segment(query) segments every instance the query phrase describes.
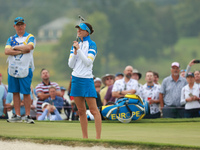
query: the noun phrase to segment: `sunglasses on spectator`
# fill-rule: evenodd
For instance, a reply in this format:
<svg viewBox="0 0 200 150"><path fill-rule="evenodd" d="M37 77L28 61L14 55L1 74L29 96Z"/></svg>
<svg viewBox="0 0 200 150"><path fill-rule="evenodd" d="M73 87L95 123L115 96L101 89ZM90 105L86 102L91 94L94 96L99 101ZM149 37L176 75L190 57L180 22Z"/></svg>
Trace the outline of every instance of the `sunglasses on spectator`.
<svg viewBox="0 0 200 150"><path fill-rule="evenodd" d="M16 26L23 26L25 24L23 23L20 23L16 24Z"/></svg>
<svg viewBox="0 0 200 150"><path fill-rule="evenodd" d="M110 78L106 78L106 80L112 80L113 78L111 76Z"/></svg>

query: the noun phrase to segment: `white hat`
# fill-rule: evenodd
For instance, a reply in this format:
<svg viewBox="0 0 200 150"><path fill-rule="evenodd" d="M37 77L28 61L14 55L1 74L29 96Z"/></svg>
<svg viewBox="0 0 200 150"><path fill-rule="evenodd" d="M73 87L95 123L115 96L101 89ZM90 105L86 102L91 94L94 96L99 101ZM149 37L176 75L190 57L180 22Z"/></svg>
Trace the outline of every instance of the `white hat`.
<svg viewBox="0 0 200 150"><path fill-rule="evenodd" d="M180 68L180 64L177 62L173 62L171 65L171 67L175 66L179 68Z"/></svg>
<svg viewBox="0 0 200 150"><path fill-rule="evenodd" d="M105 86L106 84L105 83L106 77L111 77L114 81L115 77L113 74L106 74L102 77L102 81Z"/></svg>
<svg viewBox="0 0 200 150"><path fill-rule="evenodd" d="M94 83L98 81L101 82L102 82L100 78L98 77L97 76L94 80Z"/></svg>
<svg viewBox="0 0 200 150"><path fill-rule="evenodd" d="M42 104L42 109L47 105L49 105L49 103L45 102Z"/></svg>
<svg viewBox="0 0 200 150"><path fill-rule="evenodd" d="M133 74L138 74L139 78L139 80L142 76L142 75L137 69L133 69Z"/></svg>

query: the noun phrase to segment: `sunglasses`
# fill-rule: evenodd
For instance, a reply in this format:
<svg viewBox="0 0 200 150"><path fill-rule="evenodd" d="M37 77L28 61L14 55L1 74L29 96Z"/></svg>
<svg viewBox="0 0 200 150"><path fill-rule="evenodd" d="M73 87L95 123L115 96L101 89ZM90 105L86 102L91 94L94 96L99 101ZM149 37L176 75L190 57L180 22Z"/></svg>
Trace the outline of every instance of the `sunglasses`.
<svg viewBox="0 0 200 150"><path fill-rule="evenodd" d="M109 77L111 78L106 78L106 80L112 80L114 78Z"/></svg>

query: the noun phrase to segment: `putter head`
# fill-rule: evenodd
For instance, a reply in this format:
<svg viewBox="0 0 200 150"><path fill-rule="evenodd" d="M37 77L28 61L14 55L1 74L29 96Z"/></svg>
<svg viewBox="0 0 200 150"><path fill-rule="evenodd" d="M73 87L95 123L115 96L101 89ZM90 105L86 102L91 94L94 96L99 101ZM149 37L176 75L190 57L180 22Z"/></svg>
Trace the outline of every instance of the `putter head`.
<svg viewBox="0 0 200 150"><path fill-rule="evenodd" d="M79 14L79 18L81 21L85 21L85 19L80 15Z"/></svg>

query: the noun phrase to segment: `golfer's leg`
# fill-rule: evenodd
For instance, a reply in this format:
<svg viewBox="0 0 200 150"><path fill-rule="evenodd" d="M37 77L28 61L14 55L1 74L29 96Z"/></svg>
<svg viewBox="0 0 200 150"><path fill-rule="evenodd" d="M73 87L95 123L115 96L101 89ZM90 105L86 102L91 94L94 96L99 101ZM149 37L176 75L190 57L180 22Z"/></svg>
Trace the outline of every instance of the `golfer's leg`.
<svg viewBox="0 0 200 150"><path fill-rule="evenodd" d="M80 120L82 131L83 138L88 138L87 126L88 124L86 113L86 110L85 101L83 97L74 97L74 100L76 105L78 109Z"/></svg>
<svg viewBox="0 0 200 150"><path fill-rule="evenodd" d="M31 99L30 94L24 94L24 103L26 114L26 116L30 115L31 103Z"/></svg>
<svg viewBox="0 0 200 150"><path fill-rule="evenodd" d="M91 98L86 98L87 103L89 107L90 111L94 117L96 130L96 139L100 139L101 137L101 122L102 122L100 113L97 107L96 100L95 98L89 97Z"/></svg>
<svg viewBox="0 0 200 150"><path fill-rule="evenodd" d="M13 93L13 99L15 111L16 115L17 115L21 116L20 111L20 104L21 102L19 93Z"/></svg>

